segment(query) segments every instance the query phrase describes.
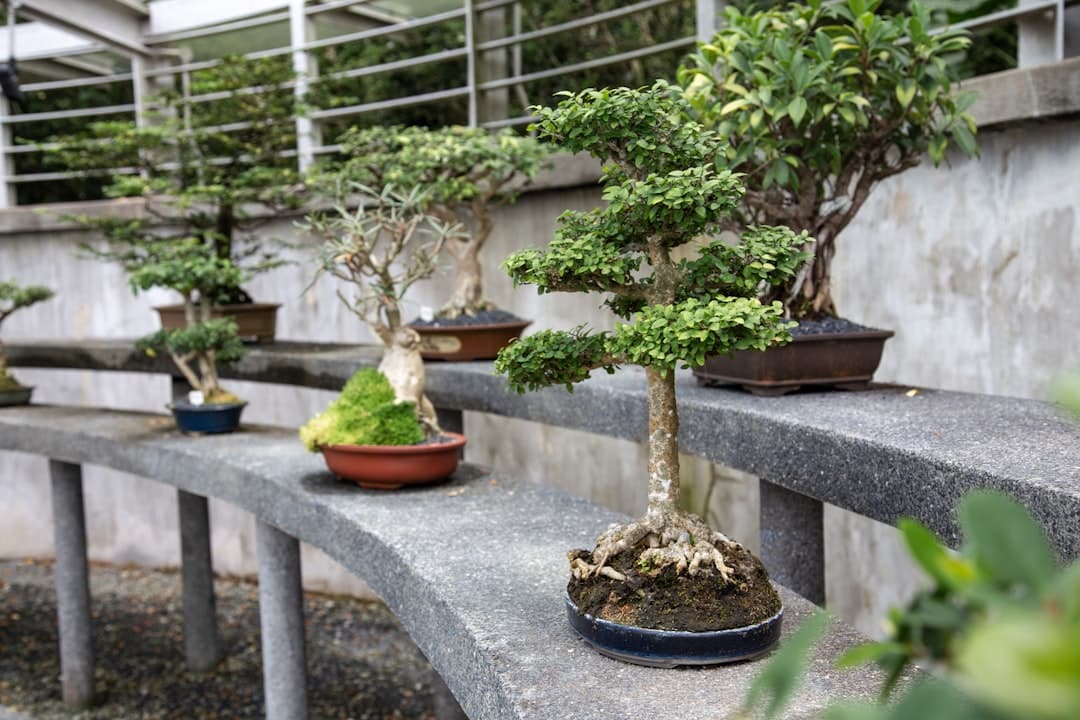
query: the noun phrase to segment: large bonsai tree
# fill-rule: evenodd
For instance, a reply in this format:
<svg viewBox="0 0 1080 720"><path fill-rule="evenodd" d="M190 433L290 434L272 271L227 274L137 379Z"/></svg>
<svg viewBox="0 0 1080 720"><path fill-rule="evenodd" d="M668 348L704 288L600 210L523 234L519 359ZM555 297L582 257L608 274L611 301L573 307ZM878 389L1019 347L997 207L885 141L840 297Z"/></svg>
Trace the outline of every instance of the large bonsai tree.
<svg viewBox="0 0 1080 720"><path fill-rule="evenodd" d="M0 281L0 325L15 312L53 297L53 292L47 287L33 285L27 286L21 286L12 281ZM22 387L10 373L2 341L0 343L0 392L15 390Z"/></svg>
<svg viewBox="0 0 1080 720"><path fill-rule="evenodd" d="M349 158L336 174L371 187L420 187L424 192L428 212L448 223L458 223L470 231L447 239L445 247L456 262L456 284L452 295L439 312L440 317L454 318L491 309L491 304L484 298L480 254L494 227L494 213L497 208L514 201L524 185L539 172L550 149L530 137L517 135L508 130L495 134L482 129L456 126L438 129L394 126L352 129L343 139L342 146Z"/></svg>
<svg viewBox="0 0 1080 720"><path fill-rule="evenodd" d="M414 403L420 420L429 434L437 434L438 426L434 407L424 395L425 375L418 333L407 325L403 316L402 301L410 286L434 274L438 256L443 244L458 237L459 227L445 224L426 212L426 198L418 188L402 194L387 186L377 193L367 187L355 183L341 186L359 196L360 204L354 211L338 205L332 214L316 213L309 216L304 228L323 241L317 276L328 274L355 286L355 294L350 298L338 290L338 295L344 304L369 326L385 349L379 369L388 379L398 401Z"/></svg>
<svg viewBox="0 0 1080 720"><path fill-rule="evenodd" d="M246 352L237 334L236 322L228 318L211 319L211 304L201 301L218 288L238 285L244 274L227 259L209 253L201 240L193 238L180 241L162 241L152 246L152 252L143 251L138 257L129 259L125 263L132 289L136 292L158 286L179 292L184 300L185 327L178 329L162 329L137 341L136 348L152 355L160 351L167 352L182 375L192 388L202 394L203 402L210 405L240 402L237 397L221 388L217 367L218 363L238 360Z"/></svg>
<svg viewBox="0 0 1080 720"><path fill-rule="evenodd" d="M85 136L57 138L56 160L69 169L100 172L102 168L122 169L105 190L110 197L143 197L146 216L134 220L111 217L80 216L74 219L102 231L110 242L108 248L94 250L99 257L126 263L163 237L174 239L197 238L218 256L245 270L245 279L282 264L274 249L265 249L256 231L279 213L301 207L305 196L294 158L281 156L282 151L295 147L294 98L287 85L294 72L282 58L246 59L231 56L212 68L193 72L188 96L173 91L164 92L151 101L151 120L143 125L120 121L93 123ZM219 304L250 302L251 298L236 284L207 289L205 298Z"/></svg>
<svg viewBox="0 0 1080 720"><path fill-rule="evenodd" d="M728 7L725 25L677 74L692 110L688 115L729 141L720 163L742 175L747 192L727 225L736 229L756 223L782 224L806 231L817 240L813 258L797 275L765 293L764 300L781 299L788 317L805 318L837 315L829 277L838 237L859 211L874 187L883 180L915 166L927 155L938 165L952 143L969 156L976 152L974 119L966 112L975 94L958 92L948 59L970 44L961 30L930 35L930 13L914 2L910 14L884 15L876 12L881 0L855 0L827 6L816 0L807 5L747 13Z"/></svg>
<svg viewBox="0 0 1080 720"><path fill-rule="evenodd" d="M792 275L807 256L801 249L810 239L783 227L750 227L735 246L716 240L703 245L695 259L676 261L671 252L708 231L736 207L743 190L739 179L731 171L715 169L726 148L722 137L682 118L683 105L662 82L647 90L588 90L565 98L556 108L536 108L538 133L572 151L586 151L603 160L606 207L588 212L565 212L560 218L555 238L545 250L522 250L504 262L515 283L535 284L541 293L558 291L610 293L606 304L625 321L613 332L543 331L504 347L494 366L519 393L561 383L570 388L599 367L609 372L622 365L644 366L648 389L648 508L644 517L628 525L612 527L600 537L592 554L572 557L572 574L579 580L601 575L620 580L625 574L608 567L613 558L628 552L637 568L653 577L671 565L680 573L718 575L723 585L735 578L734 569L724 560L734 544L679 508L679 464L675 369L682 363L701 364L706 355L767 346L790 339L780 303L763 304L755 297L760 285L779 283Z"/></svg>

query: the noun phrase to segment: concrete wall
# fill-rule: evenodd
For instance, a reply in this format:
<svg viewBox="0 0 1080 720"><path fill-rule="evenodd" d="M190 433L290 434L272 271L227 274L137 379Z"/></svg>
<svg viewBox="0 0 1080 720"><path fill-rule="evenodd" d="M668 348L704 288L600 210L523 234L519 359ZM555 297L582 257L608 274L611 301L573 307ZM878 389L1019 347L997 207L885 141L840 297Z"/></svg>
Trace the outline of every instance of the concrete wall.
<svg viewBox="0 0 1080 720"><path fill-rule="evenodd" d="M1077 216L1080 193L1080 121L1073 117L981 132L979 159L952 158L952 169L920 167L881 186L840 241L835 277L839 307L854 320L899 331L888 345L878 379L915 385L1041 398L1050 379L1065 366L1080 364L1080 342L1075 308L1080 297L1080 232ZM4 328L6 339L132 337L156 328L150 305L168 300L166 292L132 297L117 269L76 258L71 250L81 235L42 216L21 211L0 215L0 276L51 285L60 292L56 299L13 318ZM632 514L643 510L644 455L638 445L529 423L468 413L469 459L562 487ZM873 634L886 608L914 579L892 529L827 507L829 605ZM146 564L175 564L178 556L174 502L171 493L150 482L95 470L87 473L90 549L95 559ZM535 329L612 321L593 298L560 295L538 296L530 287L515 291L496 266L509 251L547 241L559 212L594 207L600 195L595 189L534 191L503 212L487 256L489 296L501 306L536 320ZM330 281L302 293L312 275L311 263L283 268L252 283L254 296L286 303L279 316L282 338L367 342L368 332L339 304ZM44 461L11 454L0 456L0 557L51 554L49 507ZM96 373L22 370L19 377L39 387L38 400L160 410L170 391L164 378ZM716 481L709 510L720 527L756 547L756 479L690 462L685 472L694 504L701 502L706 481ZM238 384L233 388L251 401L246 420L296 426L330 400L329 392ZM220 572L250 574L255 569L250 517L218 503L213 504L215 564ZM327 559L307 551L304 562L309 586L361 592L362 586ZM417 289L416 304L437 305L449 286L446 278ZM277 233L291 233L291 218L277 223Z"/></svg>

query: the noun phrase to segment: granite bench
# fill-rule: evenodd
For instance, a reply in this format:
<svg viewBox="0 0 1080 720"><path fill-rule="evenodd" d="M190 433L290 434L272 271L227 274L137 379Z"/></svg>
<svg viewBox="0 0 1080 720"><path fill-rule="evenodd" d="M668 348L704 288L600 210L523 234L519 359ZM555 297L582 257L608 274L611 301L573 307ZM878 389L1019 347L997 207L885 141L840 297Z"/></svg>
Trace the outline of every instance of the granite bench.
<svg viewBox="0 0 1080 720"><path fill-rule="evenodd" d="M298 539L320 548L370 584L392 610L444 680L470 718L577 719L728 717L739 705L760 663L751 662L707 669L663 670L627 665L599 656L574 635L565 620L566 549L589 546L600 530L624 517L556 490L513 480L513 476L466 464L445 484L399 492L365 491L330 476L319 457L305 452L291 430L246 426L232 435L189 437L176 432L170 419L159 415L81 408L29 406L0 409L0 449L49 457L56 530L57 580L64 695L75 706L90 697L94 667L89 642L90 616L80 466L88 464L134 473L178 488L181 521L185 649L190 663L209 665L218 657L205 498L216 497L251 512L256 517L266 716L278 720L302 720L307 716ZM874 670L838 672L832 664L840 652L861 640L853 630L836 623L814 655L809 677L793 705L801 717L839 697L872 696L881 681ZM780 587L786 609L785 636L814 611L814 604Z"/></svg>

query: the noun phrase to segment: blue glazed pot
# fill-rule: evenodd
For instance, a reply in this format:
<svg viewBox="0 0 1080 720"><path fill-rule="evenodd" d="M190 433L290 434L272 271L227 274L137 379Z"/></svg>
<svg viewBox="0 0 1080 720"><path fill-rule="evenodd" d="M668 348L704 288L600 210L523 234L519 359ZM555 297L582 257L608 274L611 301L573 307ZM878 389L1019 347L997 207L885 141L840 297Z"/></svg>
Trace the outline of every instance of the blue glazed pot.
<svg viewBox="0 0 1080 720"><path fill-rule="evenodd" d="M668 631L623 625L580 613L572 599L566 593L565 600L570 626L602 655L633 664L664 668L721 664L751 659L770 650L779 640L782 624L783 608L767 620L752 626L718 631L700 632Z"/></svg>
<svg viewBox="0 0 1080 720"><path fill-rule="evenodd" d="M195 405L185 402L176 402L168 405L174 416L178 429L184 432L210 434L233 432L239 425L241 414L246 403L221 404L217 405Z"/></svg>

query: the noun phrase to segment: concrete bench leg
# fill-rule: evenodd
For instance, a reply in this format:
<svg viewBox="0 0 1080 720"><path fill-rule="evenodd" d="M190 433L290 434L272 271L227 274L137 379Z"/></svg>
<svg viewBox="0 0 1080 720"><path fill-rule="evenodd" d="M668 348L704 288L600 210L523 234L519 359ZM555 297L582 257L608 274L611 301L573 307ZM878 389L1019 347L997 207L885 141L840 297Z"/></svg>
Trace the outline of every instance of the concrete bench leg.
<svg viewBox="0 0 1080 720"><path fill-rule="evenodd" d="M93 682L94 670L91 637L90 602L85 519L80 465L50 460L50 469L55 539L56 578L62 693L63 701L69 708L78 709L90 705L93 698Z"/></svg>
<svg viewBox="0 0 1080 720"><path fill-rule="evenodd" d="M222 647L216 619L216 606L213 582L208 503L205 497L178 490L178 506L181 547L182 589L185 659L190 670L197 672L204 672L212 668L222 657Z"/></svg>
<svg viewBox="0 0 1080 720"><path fill-rule="evenodd" d="M305 642L300 565L300 549L298 540L268 524L256 520L256 541L258 554L261 636L263 660L264 691L267 720L304 720L308 717Z"/></svg>
<svg viewBox="0 0 1080 720"><path fill-rule="evenodd" d="M786 586L818 605L825 604L825 581L823 515L823 507L820 501L791 491L760 479L760 509L761 557L773 581Z"/></svg>

